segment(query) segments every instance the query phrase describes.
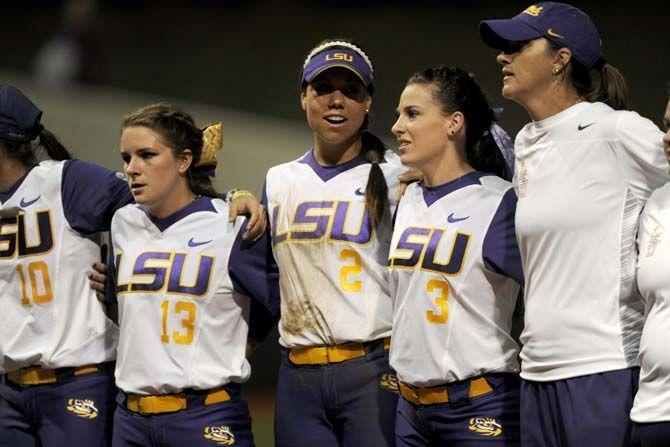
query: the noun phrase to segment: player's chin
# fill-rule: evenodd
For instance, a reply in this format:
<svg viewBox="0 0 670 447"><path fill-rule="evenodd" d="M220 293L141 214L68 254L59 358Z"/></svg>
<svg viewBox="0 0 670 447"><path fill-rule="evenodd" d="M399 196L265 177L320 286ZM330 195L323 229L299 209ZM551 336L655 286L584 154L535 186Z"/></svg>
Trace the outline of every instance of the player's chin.
<svg viewBox="0 0 670 447"><path fill-rule="evenodd" d="M416 167L416 158L415 154L411 151L405 150L401 148L399 151L400 151L400 160L402 164L408 167Z"/></svg>

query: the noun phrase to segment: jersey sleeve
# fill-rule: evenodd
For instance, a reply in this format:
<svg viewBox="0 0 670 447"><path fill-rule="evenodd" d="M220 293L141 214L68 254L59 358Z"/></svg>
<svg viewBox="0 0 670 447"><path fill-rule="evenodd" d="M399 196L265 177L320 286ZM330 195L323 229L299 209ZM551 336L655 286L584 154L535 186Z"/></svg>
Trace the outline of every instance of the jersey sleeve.
<svg viewBox="0 0 670 447"><path fill-rule="evenodd" d="M114 213L118 209L133 201L133 198L127 183L114 172L100 166L79 160L68 160L64 166L61 192L65 217L72 228L82 234L90 234L108 230Z"/></svg>
<svg viewBox="0 0 670 447"><path fill-rule="evenodd" d="M242 239L242 235L246 230L248 220L246 218L237 235L231 251L228 269L235 292L239 293L252 298L250 310L249 336L257 341L261 341L265 338L279 318L280 307L279 296L279 274L278 267L272 254L270 234L268 230L256 241Z"/></svg>
<svg viewBox="0 0 670 447"><path fill-rule="evenodd" d="M615 145L628 186L637 199L647 201L652 191L670 180L668 172L668 163L664 155L662 139L663 134L654 123L634 112L624 112L618 119L616 128L617 138Z"/></svg>
<svg viewBox="0 0 670 447"><path fill-rule="evenodd" d="M104 262L106 262L107 268L105 279L105 303L109 305L117 303L116 288L116 275L117 277L116 268L115 257L112 240L112 235L110 230L107 258Z"/></svg>
<svg viewBox="0 0 670 447"><path fill-rule="evenodd" d="M485 267L489 270L513 279L521 286L524 287L524 280L521 259L515 232L515 218L517 199L514 189L510 188L503 196L486 233L483 243L482 254Z"/></svg>

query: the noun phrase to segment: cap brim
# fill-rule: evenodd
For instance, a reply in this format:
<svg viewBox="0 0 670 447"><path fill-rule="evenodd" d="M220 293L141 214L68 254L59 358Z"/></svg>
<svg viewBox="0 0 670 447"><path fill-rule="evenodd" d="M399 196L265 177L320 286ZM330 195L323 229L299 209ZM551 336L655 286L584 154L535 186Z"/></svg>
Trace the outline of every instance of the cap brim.
<svg viewBox="0 0 670 447"><path fill-rule="evenodd" d="M523 41L535 39L544 35L521 20L517 19L503 19L501 20L487 20L480 22L479 30L482 38L485 44L495 49L505 49L510 41Z"/></svg>
<svg viewBox="0 0 670 447"><path fill-rule="evenodd" d="M314 71L309 77L304 79L308 83L315 79L319 75L325 71L333 68L340 67L345 68L349 70L355 74L362 82L367 88L372 82L367 81L361 72L354 67L350 65L341 63L332 63L320 68L320 69Z"/></svg>

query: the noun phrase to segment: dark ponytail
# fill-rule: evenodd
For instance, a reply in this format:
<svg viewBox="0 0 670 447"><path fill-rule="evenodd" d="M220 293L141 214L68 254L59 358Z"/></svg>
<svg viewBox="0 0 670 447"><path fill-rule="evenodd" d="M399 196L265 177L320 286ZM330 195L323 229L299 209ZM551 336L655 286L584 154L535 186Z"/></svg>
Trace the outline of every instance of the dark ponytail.
<svg viewBox="0 0 670 447"><path fill-rule="evenodd" d="M43 147L50 159L59 161L72 159L72 157L68 150L63 146L53 133L43 127L39 135L39 143L41 147Z"/></svg>
<svg viewBox="0 0 670 447"><path fill-rule="evenodd" d="M622 73L615 67L602 61L595 66L592 70L587 69L584 65L572 57L565 72L567 78L567 82L576 90L578 95L582 97L589 102L602 102L617 110L625 110L630 108L629 91L626 81ZM549 40L548 39L550 53L556 53L563 47Z"/></svg>
<svg viewBox="0 0 670 447"><path fill-rule="evenodd" d="M38 165L38 157L31 141L25 142L21 142L4 139L0 140L5 152L6 156L11 159L16 161L22 165L28 167L32 167ZM60 142L53 133L42 127L37 137L38 139L38 147L42 148L50 159L58 161L71 159L72 157L70 153Z"/></svg>
<svg viewBox="0 0 670 447"><path fill-rule="evenodd" d="M165 103L159 103L143 107L126 116L122 124L123 128L134 126L146 127L158 133L162 138L164 143L170 147L175 157L181 156L187 148L191 151L193 158L187 173L187 181L192 192L197 195L211 197L218 197L218 193L214 188L209 174L211 169L196 166L200 160L202 154L203 140L203 131L195 125L194 119L187 113L175 106Z"/></svg>
<svg viewBox="0 0 670 447"><path fill-rule="evenodd" d="M361 153L364 158L371 163L371 167L366 186L365 195L366 208L370 216L372 227L376 229L383 219L385 211L389 207L388 198L388 186L382 170L380 164L383 158L386 148L382 141L375 135L365 129L361 133L362 146ZM366 115L364 125L366 129L368 120Z"/></svg>
<svg viewBox="0 0 670 447"><path fill-rule="evenodd" d="M440 66L415 73L409 79L407 84L421 84L432 86L434 98L444 114L449 115L459 110L465 117L466 140L465 155L470 166L479 171L492 173L504 178L507 170L504 158L495 141L490 129L495 119L494 113L480 87L469 73L457 67Z"/></svg>

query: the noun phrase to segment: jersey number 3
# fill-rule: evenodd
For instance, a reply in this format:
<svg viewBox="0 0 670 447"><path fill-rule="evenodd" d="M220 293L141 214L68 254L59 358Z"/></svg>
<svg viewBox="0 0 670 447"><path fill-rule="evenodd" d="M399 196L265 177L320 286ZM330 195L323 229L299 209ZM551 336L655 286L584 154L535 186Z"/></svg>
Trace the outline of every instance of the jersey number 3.
<svg viewBox="0 0 670 447"><path fill-rule="evenodd" d="M426 317L428 322L432 324L445 324L448 319L448 308L449 286L449 282L434 279L427 282L426 292L430 293L438 293L434 297L434 301L435 305L439 311L431 310L426 311Z"/></svg>

